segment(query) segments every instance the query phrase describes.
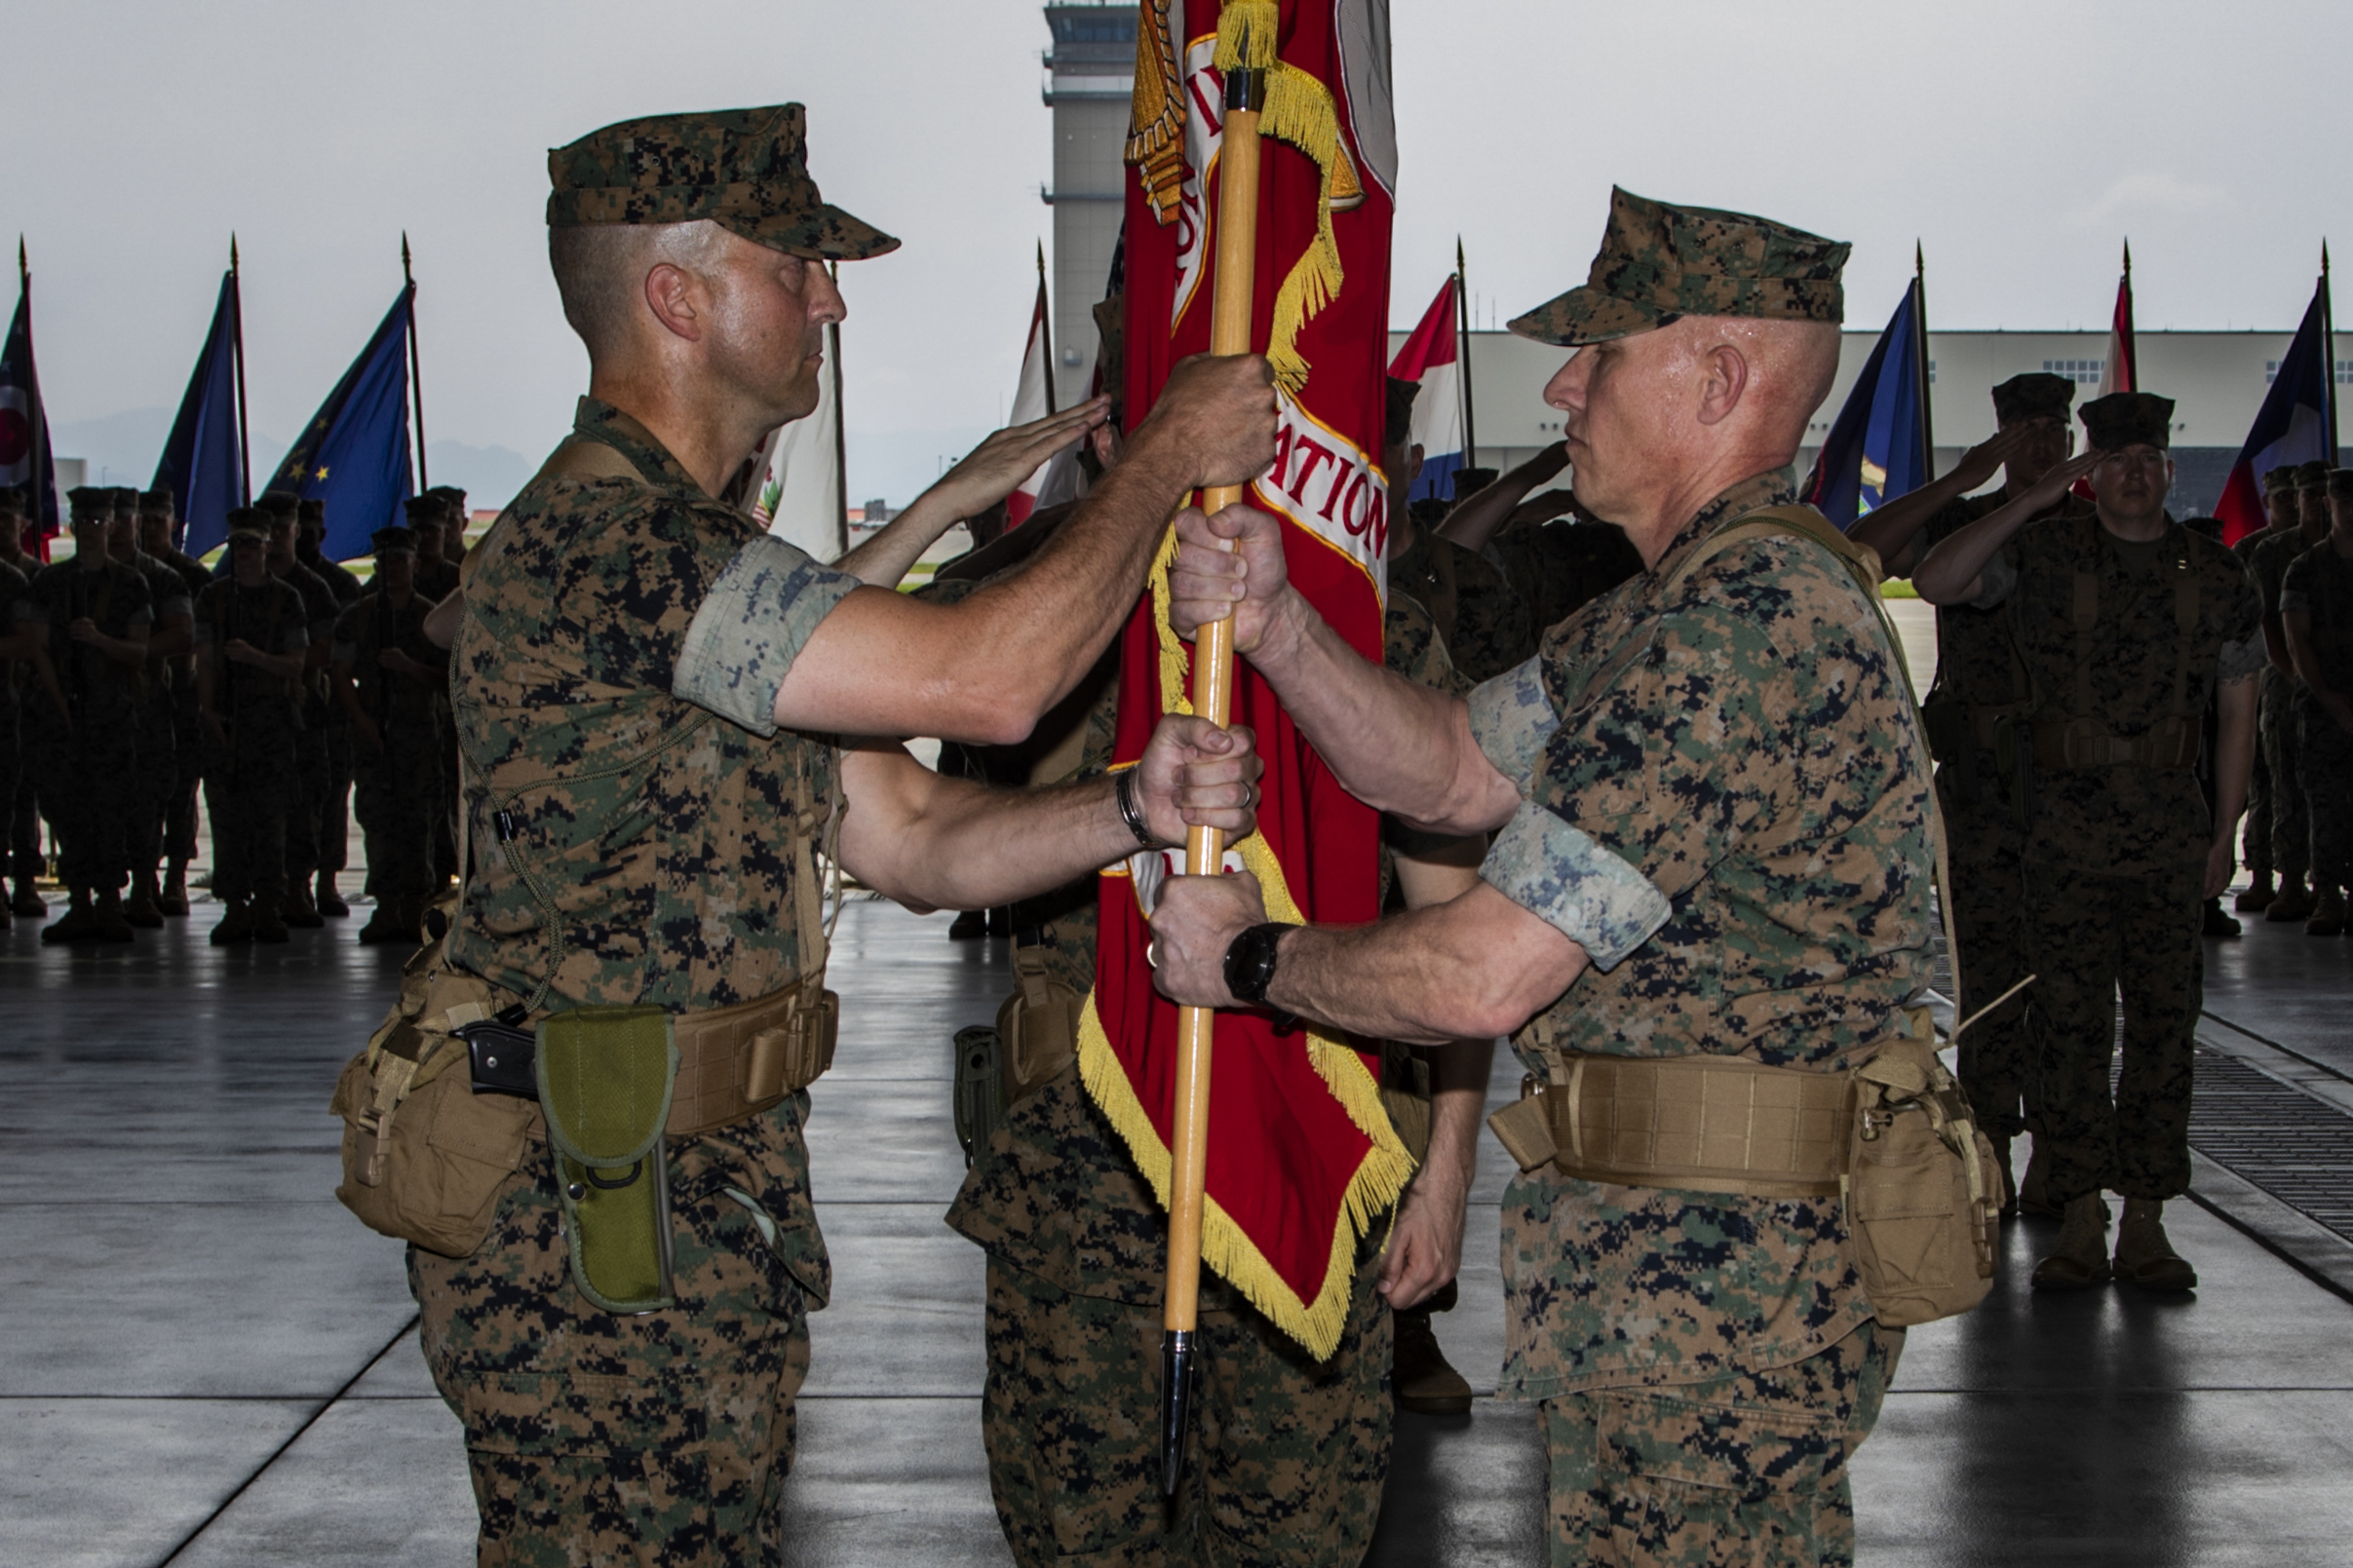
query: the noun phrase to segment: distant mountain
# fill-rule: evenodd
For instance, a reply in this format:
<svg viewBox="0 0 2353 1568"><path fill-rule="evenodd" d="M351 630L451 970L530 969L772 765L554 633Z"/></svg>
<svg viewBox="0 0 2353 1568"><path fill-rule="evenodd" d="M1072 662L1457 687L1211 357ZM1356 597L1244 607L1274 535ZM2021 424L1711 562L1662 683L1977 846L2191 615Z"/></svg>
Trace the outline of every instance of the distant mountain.
<svg viewBox="0 0 2353 1568"><path fill-rule="evenodd" d="M145 488L151 481L174 417L173 408L157 406L133 409L100 418L57 424L52 429L52 450L60 457L85 459L86 466L84 483Z"/></svg>

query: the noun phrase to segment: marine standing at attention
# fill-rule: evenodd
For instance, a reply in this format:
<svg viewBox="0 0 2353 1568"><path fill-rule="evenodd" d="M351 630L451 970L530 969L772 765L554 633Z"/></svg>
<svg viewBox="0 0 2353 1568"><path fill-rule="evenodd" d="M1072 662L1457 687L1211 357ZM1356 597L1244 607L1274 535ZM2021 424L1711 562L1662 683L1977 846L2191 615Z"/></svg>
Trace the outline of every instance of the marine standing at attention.
<svg viewBox="0 0 2353 1568"><path fill-rule="evenodd" d="M2257 672L2265 660L2257 593L2237 557L2171 518L2164 506L2173 478L2171 399L2120 392L2083 406L2096 514L2028 522L2070 482L2063 465L2018 500L1938 543L1913 574L1921 595L1934 603L2006 608L2034 705L2027 726L2035 802L2025 853L2036 981L2030 1011L2043 1129L2051 1145L2045 1190L2064 1215L2060 1240L2032 1275L2036 1288L2070 1289L2103 1284L2112 1275L2150 1289L2191 1289L2196 1272L2175 1252L2161 1223L2164 1202L2188 1190L2194 1033L2203 995L2202 903L2229 885L2255 743ZM2206 704L2218 694L2216 804L2210 812L2196 776ZM2127 1199L2111 1262L2103 1189ZM2110 1090L2122 993L2121 1076Z"/></svg>
<svg viewBox="0 0 2353 1568"><path fill-rule="evenodd" d="M881 255L898 243L821 199L807 170L802 108L794 105L647 118L608 127L551 154L550 255L567 320L587 344L592 374L570 437L504 512L471 557L450 668L472 864L452 932L412 973L416 1009L392 1020L401 1041L426 1040L486 1015L537 1029L536 1077L502 1127L512 1169L485 1191L479 1232L409 1250L426 1360L465 1430L486 1565L623 1560L681 1565L777 1561L777 1487L793 1452L793 1397L808 1365L806 1317L830 1291L829 1264L809 1198L805 1090L830 1056L820 852L885 894L922 907L986 907L1052 887L1203 822L1246 830L1256 794L1248 736L1174 717L1124 780L1000 795L924 770L894 741L836 743L829 737L926 735L990 744L1017 741L1082 677L1126 620L1170 515L1192 486L1245 479L1272 460L1276 400L1262 359L1205 361L1183 367L1114 471L1019 575L944 608L863 584L857 554L829 569L716 498L765 435L816 406L825 328L846 313L826 262ZM398 1107L406 1070L374 1054L354 1062L367 1104ZM387 1139L415 1124L354 1111ZM496 1115L461 1084L452 1103Z"/></svg>
<svg viewBox="0 0 2353 1568"><path fill-rule="evenodd" d="M1250 876L1172 878L1153 918L1160 988L1183 1005L1269 1007L1373 1037L1422 1042L1510 1034L1556 1128L1502 1200L1508 1347L1500 1396L1540 1402L1549 1456L1552 1562L1843 1564L1854 1541L1846 1460L1873 1427L1904 1336L1879 1326L1853 1255L1832 1150L1767 1171L1754 1151L1799 1147L1797 1107L1843 1104L1847 1068L1911 1034L1904 1013L1929 976L1930 770L1898 654L1827 521L1794 505L1787 469L1835 371L1846 246L1745 214L1669 206L1618 191L1590 282L1511 324L1519 334L1578 349L1545 390L1562 413L1578 507L1621 525L1646 569L1548 631L1536 657L1460 700L1368 666L1289 587L1273 522L1244 510L1182 517L1171 622L1188 628L1232 611L1233 636L1346 787L1366 802L1435 830L1498 833L1475 888L1448 902L1355 929L1270 926ZM1686 1109L1709 1083L1763 1074L1787 1106L1709 1190L1680 1187L1665 1153L1601 1164L1560 1119L1612 1098L1634 1119Z"/></svg>

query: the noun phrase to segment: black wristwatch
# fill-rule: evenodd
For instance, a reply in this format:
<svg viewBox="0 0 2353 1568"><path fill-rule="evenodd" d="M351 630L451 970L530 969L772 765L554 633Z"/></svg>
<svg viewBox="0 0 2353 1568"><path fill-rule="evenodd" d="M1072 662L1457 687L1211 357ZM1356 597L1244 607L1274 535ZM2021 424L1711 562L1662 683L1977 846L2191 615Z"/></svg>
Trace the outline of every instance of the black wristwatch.
<svg viewBox="0 0 2353 1568"><path fill-rule="evenodd" d="M1247 929L1233 939L1223 959L1223 975L1229 990L1239 1001L1250 1004L1263 1004L1276 970L1278 942L1283 936L1298 927L1283 923L1265 923Z"/></svg>

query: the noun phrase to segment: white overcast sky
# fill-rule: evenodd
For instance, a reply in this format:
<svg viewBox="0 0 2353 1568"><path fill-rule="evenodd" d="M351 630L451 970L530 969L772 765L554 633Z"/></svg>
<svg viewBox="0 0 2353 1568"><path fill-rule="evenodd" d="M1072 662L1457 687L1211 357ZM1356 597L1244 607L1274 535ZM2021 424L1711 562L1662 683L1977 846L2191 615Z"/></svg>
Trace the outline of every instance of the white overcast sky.
<svg viewBox="0 0 2353 1568"><path fill-rule="evenodd" d="M1044 19L1029 0L413 0L378 7L334 0L4 0L0 51L13 63L0 96L0 233L21 230L31 249L44 391L60 426L177 402L235 231L243 249L254 430L290 434L340 372L395 294L402 229L416 249L429 434L537 456L565 431L586 362L560 321L544 260L545 150L609 121L651 112L801 99L810 105L814 172L828 197L904 238L900 253L845 269L847 406L852 439L991 424L1011 390L1034 282L1032 244L1051 233L1049 111L1039 101ZM1394 0L1402 171L1392 322L1410 324L1465 238L1477 294L1506 317L1583 278L1614 182L1665 199L1746 209L1851 241L1849 324L1883 322L1924 242L1936 325L2038 327L2103 324L2128 232L2142 327L2293 326L2307 297L2325 234L2353 243L2342 70L2353 47L2353 6L2270 0L1980 0L1967 4Z"/></svg>

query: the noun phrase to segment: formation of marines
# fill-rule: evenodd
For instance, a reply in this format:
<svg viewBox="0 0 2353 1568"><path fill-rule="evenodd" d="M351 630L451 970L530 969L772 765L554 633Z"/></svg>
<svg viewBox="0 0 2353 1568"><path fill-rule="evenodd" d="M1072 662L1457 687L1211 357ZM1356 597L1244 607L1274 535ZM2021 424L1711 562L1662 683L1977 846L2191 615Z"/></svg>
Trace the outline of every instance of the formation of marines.
<svg viewBox="0 0 2353 1568"><path fill-rule="evenodd" d="M570 434L470 555L443 496L376 534L366 586L319 557L322 519L286 495L235 512L217 577L168 552L169 506L76 490L73 558L33 572L0 560L0 652L19 664L0 746L57 836L71 938L113 940L182 911L201 779L229 942L334 917L345 784L354 784L380 937L428 943L384 1026L344 1072L346 1203L409 1246L425 1359L464 1430L485 1563L775 1561L809 1326L832 1285L803 1132L844 1000L827 990L829 881L841 873L916 909L1004 910L1038 1054L1007 1052L1001 1102L947 1219L988 1255L983 1444L1015 1559L1351 1564L1364 1555L1388 1470L1391 1408L1468 1408L1428 1324L1450 1302L1493 1040L1508 1037L1547 1141L1524 1155L1502 1200L1508 1351L1498 1395L1540 1406L1555 1563L1851 1562L1850 1457L1873 1428L1905 1342L1859 1262L1836 1152L1772 1177L1746 1153L1700 1185L1665 1155L1586 1148L1583 1094L1667 1111L1727 1070L1808 1103L1914 1031L1933 970L1933 884L1952 916L1962 1085L1997 1150L2004 1206L2063 1219L2036 1286L2195 1286L2161 1219L2187 1183L2191 1057L2208 905L2231 880L2242 815L2265 913L2341 931L2353 737L2353 474L2272 476L2272 529L2240 558L2169 514L2171 402L2133 392L2072 409L2072 382L2027 374L1994 389L2000 431L1946 478L1837 537L1795 500L1794 459L1836 369L1847 245L1764 219L1616 193L1590 279L1511 325L1571 353L1546 389L1563 442L1396 520L1381 662L1361 659L1288 584L1279 526L1255 510L1181 511L1193 490L1250 479L1272 460L1278 399L1257 356L1182 363L1147 414L1101 398L989 441L878 536L829 566L760 529L733 492L746 451L815 407L825 327L847 315L835 269L899 244L818 195L799 105L626 121L550 153L550 264L592 368ZM1253 737L1172 714L1134 768L1111 768L1118 635L1176 514L1168 618L1180 635L1220 618L1340 784L1380 812L1389 913L1370 928L1273 925L1249 875L1170 879L1151 913L1156 984L1181 1006L1269 1008L1383 1044L1384 1100L1421 1168L1361 1246L1345 1333L1319 1361L1215 1280L1203 1286L1201 1429L1184 1487L1162 1495L1156 1357L1166 1216L1054 1029L1094 981L1096 873L1204 825L1246 835L1259 798ZM1076 442L1092 487L903 595L895 588L925 545ZM1939 678L1922 716L1869 575L1906 574L1939 609ZM1411 488L1410 386L1392 384L1383 469L1395 495ZM982 782L914 763L900 736L964 746ZM2124 1072L2108 1079L2119 990Z"/></svg>
<svg viewBox="0 0 2353 1568"><path fill-rule="evenodd" d="M381 530L368 582L324 555L324 503L273 490L229 516L229 539L212 571L179 550L172 491L85 486L66 496L74 552L46 566L24 552L24 492L0 489L0 799L10 806L6 870L13 885L0 921L51 913L37 886L53 859L68 906L41 929L44 943L122 943L190 913L190 868L199 859L198 810L211 822L212 893L228 907L209 937L216 945L289 940L289 931L351 914L335 884L345 866L350 800L357 783L375 908L359 940L417 945L427 905L452 879L448 739L442 657L416 631L434 601L418 584L453 591L456 565L444 550L462 549L463 491L442 486L408 501L410 519L431 525L432 575L420 574L409 529Z"/></svg>

